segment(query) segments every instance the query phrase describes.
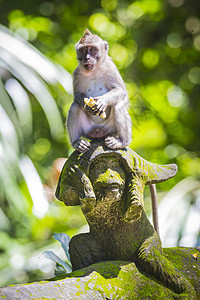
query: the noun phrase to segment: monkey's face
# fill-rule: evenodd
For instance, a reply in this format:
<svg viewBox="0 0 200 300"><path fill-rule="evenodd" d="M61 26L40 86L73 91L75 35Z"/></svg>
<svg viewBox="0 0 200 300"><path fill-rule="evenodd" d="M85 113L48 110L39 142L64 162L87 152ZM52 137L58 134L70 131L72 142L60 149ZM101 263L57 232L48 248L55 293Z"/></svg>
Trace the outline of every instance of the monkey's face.
<svg viewBox="0 0 200 300"><path fill-rule="evenodd" d="M80 44L77 48L77 57L79 61L80 65L83 69L84 71L89 72L93 71L96 67L101 56L101 50L98 46L98 45L93 44L89 45L82 45Z"/></svg>

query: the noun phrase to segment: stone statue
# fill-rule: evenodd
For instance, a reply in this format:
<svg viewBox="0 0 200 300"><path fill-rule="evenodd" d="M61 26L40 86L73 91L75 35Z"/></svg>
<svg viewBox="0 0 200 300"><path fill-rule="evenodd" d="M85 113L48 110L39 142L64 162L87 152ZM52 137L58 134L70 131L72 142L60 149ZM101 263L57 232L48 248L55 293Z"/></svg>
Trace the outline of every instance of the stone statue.
<svg viewBox="0 0 200 300"><path fill-rule="evenodd" d="M167 258L162 255L162 248L160 238L147 218L143 208L143 192L145 185L161 182L167 180L176 174L177 168L175 164L161 166L157 164L151 163L143 159L129 148L114 151L103 146L103 144L92 143L90 150L83 154L75 150L65 164L60 177L56 193L57 198L69 206L76 205L80 205L83 213L90 227L90 232L77 235L72 238L69 247L70 254L73 270L76 270L98 262L115 260L126 261L133 261L140 271L150 275L175 293L180 294L190 295L190 299L195 299L195 293L191 284L179 272Z"/></svg>

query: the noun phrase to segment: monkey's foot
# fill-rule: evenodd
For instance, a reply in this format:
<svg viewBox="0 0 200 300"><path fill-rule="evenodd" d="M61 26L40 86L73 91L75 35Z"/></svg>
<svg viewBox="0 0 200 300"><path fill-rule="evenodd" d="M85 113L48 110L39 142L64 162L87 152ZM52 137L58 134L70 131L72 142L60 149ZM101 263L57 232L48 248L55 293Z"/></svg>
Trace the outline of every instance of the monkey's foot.
<svg viewBox="0 0 200 300"><path fill-rule="evenodd" d="M90 146L90 142L87 142L89 141L82 139L80 139L76 141L73 145L74 148L80 152L83 153L89 150Z"/></svg>
<svg viewBox="0 0 200 300"><path fill-rule="evenodd" d="M111 149L125 148L127 146L118 138L116 138L112 136L110 136L106 138L105 141L106 146Z"/></svg>

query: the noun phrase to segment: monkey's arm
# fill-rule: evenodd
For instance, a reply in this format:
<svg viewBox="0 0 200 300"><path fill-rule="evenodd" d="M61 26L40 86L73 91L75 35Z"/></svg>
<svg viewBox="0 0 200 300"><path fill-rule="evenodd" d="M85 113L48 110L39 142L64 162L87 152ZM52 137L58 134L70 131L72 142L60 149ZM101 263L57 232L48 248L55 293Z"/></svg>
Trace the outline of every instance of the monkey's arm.
<svg viewBox="0 0 200 300"><path fill-rule="evenodd" d="M107 87L108 91L108 92L101 96L98 97L94 97L97 102L97 107L99 111L104 112L107 106L113 106L121 104L123 106L127 104L128 104L128 97L124 82L115 65L112 61L108 59L104 71L103 75L105 86Z"/></svg>
<svg viewBox="0 0 200 300"><path fill-rule="evenodd" d="M83 107L85 103L84 104L84 99L86 96L82 90L81 89L81 84L80 84L82 80L82 77L81 79L79 68L77 67L75 71L73 73L73 88L74 98L74 102L75 102L81 107Z"/></svg>
<svg viewBox="0 0 200 300"><path fill-rule="evenodd" d="M104 96L97 97L98 99L103 98L107 105L115 105L122 101L122 105L124 105L127 100L128 103L128 99L127 92L121 87L112 87L110 91L103 95Z"/></svg>
<svg viewBox="0 0 200 300"><path fill-rule="evenodd" d="M101 115L101 114L105 112L106 108L109 106L115 106L120 103L122 103L122 107L124 104L125 106L124 99L128 97L126 97L126 93L120 88L114 88L102 96L96 97L94 98L96 102L96 108L95 112L97 115L97 113Z"/></svg>
<svg viewBox="0 0 200 300"><path fill-rule="evenodd" d="M81 138L83 134L83 125L87 127L89 124L86 113L81 109L77 103L73 102L68 113L67 124L67 128L71 143L74 148L80 152L85 152L89 149L90 145L90 143L86 140L84 140Z"/></svg>
<svg viewBox="0 0 200 300"><path fill-rule="evenodd" d="M84 100L85 96L86 98L85 94L81 93L77 93L79 94L74 94L74 102L75 102L81 107L83 107L85 105Z"/></svg>

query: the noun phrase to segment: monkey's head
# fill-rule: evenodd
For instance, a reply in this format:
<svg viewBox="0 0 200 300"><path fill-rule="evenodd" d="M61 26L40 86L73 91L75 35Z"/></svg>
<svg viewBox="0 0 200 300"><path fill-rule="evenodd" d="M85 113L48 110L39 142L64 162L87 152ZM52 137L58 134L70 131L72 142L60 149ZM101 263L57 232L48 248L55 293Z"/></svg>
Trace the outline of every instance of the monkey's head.
<svg viewBox="0 0 200 300"><path fill-rule="evenodd" d="M93 34L87 29L84 34L83 36L75 46L77 55L77 58L79 62L79 64L82 70L87 73L91 72L95 70L97 66L99 66L105 58L107 54L108 50L108 43L100 38L100 37L94 34Z"/></svg>

